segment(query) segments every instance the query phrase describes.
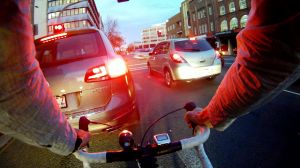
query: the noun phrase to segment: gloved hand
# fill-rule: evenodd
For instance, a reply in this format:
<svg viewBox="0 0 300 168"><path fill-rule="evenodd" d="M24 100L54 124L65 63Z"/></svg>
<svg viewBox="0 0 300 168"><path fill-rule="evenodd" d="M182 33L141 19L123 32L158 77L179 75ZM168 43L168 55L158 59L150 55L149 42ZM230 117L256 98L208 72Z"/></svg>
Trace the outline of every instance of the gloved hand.
<svg viewBox="0 0 300 168"><path fill-rule="evenodd" d="M212 128L212 126L207 115L206 116L206 111L199 107L198 107L193 110L194 111L189 111L185 114L184 118L187 123L191 129L192 128L196 126L196 125L205 126L209 128Z"/></svg>

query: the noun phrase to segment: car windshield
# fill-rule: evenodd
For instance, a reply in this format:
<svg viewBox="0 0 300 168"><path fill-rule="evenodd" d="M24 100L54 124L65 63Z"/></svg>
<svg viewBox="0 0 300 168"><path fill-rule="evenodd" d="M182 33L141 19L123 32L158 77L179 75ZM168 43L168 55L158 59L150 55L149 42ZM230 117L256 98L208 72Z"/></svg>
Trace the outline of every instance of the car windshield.
<svg viewBox="0 0 300 168"><path fill-rule="evenodd" d="M211 50L212 48L212 47L207 41L203 39L198 39L200 40L188 40L176 41L175 44L175 49L176 51L191 52L204 51Z"/></svg>
<svg viewBox="0 0 300 168"><path fill-rule="evenodd" d="M47 42L37 46L37 56L36 56L42 66L48 66L66 63L66 62L75 61L79 59L81 59L93 57L98 56L102 56L106 55L104 47L102 40L97 40L101 38L96 34L98 33L88 33L86 34L82 34L70 36L66 38L61 39L49 42Z"/></svg>

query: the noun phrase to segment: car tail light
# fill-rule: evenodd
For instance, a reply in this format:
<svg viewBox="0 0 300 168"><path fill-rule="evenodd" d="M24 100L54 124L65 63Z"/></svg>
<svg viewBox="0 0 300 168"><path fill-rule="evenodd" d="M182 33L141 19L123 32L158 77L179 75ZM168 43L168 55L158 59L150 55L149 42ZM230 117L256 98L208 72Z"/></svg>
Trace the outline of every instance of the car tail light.
<svg viewBox="0 0 300 168"><path fill-rule="evenodd" d="M119 77L126 74L127 70L127 68L126 64L124 60L117 58L119 59L114 59L110 61L105 65L101 65L93 67L87 70L86 74L85 75L85 82L89 83L90 82L97 82L107 80L113 78Z"/></svg>
<svg viewBox="0 0 300 168"><path fill-rule="evenodd" d="M216 57L219 59L223 58L222 57L221 53L219 51L215 51Z"/></svg>
<svg viewBox="0 0 300 168"><path fill-rule="evenodd" d="M178 63L183 63L186 61L182 58L183 57L176 53L172 54L170 54L171 59L175 62Z"/></svg>

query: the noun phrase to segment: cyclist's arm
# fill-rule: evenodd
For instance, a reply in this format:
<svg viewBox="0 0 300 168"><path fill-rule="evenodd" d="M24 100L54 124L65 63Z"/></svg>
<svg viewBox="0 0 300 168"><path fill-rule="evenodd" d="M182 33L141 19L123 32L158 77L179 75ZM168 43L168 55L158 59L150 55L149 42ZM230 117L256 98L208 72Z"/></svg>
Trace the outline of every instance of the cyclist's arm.
<svg viewBox="0 0 300 168"><path fill-rule="evenodd" d="M257 107L269 101L281 92L285 88L299 78L300 72L300 63L299 42L300 18L299 7L296 12L291 8L280 8L281 2L271 0L261 1L257 1L253 0L248 22L246 28L237 35L238 50L238 54L235 62L230 68L209 104L199 116L199 123L204 123L208 125L222 129L226 128L237 117L253 110ZM292 11L285 16L288 11L283 12L284 9ZM278 11L271 8L278 7ZM274 12L282 11L279 14ZM279 18L283 15L286 18Z"/></svg>
<svg viewBox="0 0 300 168"><path fill-rule="evenodd" d="M51 151L61 155L69 155L74 149L77 134L67 121L61 112L55 100L50 91L48 84L43 75L38 63L35 58L35 48L33 42L32 27L30 23L30 0L5 0L0 2L0 91L0 132L10 135L22 141L32 145L47 147Z"/></svg>

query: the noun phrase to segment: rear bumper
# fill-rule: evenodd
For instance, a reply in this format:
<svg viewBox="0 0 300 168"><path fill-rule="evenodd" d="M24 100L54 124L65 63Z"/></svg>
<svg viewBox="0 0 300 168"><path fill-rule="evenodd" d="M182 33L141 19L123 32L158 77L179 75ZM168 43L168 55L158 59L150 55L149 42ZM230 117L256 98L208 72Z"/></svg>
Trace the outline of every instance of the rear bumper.
<svg viewBox="0 0 300 168"><path fill-rule="evenodd" d="M130 74L126 76L111 80L111 89L112 93L111 98L105 106L96 108L77 111L73 111L71 116L68 116L68 119L72 126L78 129L79 119L82 116L86 116L89 120L102 123L108 124L112 126L119 125L122 121L122 123L127 122L126 118L132 114L138 114L138 110L136 104L136 100L134 86Z"/></svg>
<svg viewBox="0 0 300 168"><path fill-rule="evenodd" d="M222 69L221 63L218 63L213 65L204 67L199 67L195 68L190 66L179 66L175 68L173 68L173 74L174 80L194 80L198 79L205 78L217 75L221 73L221 69Z"/></svg>

